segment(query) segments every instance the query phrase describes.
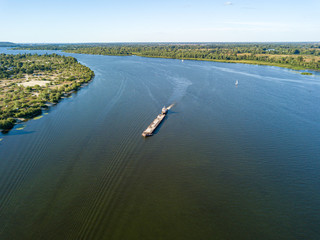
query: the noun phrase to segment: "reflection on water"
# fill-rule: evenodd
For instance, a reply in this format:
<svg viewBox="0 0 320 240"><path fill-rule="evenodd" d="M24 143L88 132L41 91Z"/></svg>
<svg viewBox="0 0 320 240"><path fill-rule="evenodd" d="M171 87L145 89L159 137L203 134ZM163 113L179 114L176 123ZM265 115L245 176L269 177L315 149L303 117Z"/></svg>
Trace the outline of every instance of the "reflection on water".
<svg viewBox="0 0 320 240"><path fill-rule="evenodd" d="M67 54L78 58L80 62L94 69L96 77L89 85L51 109L44 118L24 123L27 128L17 131L20 126L0 138L0 185L0 239L315 239L319 239L320 205L319 175L320 109L316 103L320 102L318 76L301 76L286 69L251 65L188 61L134 57L119 57ZM140 135L164 106L175 102L174 106L155 136L145 139ZM240 86L233 85L237 79Z"/></svg>

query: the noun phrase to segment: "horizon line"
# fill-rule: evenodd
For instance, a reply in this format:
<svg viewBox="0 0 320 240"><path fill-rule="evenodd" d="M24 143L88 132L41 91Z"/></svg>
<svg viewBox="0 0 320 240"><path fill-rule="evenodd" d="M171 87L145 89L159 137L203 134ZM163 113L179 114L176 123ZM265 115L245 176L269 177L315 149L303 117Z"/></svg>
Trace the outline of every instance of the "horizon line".
<svg viewBox="0 0 320 240"><path fill-rule="evenodd" d="M192 44L197 43L197 44L218 43L320 43L319 39L318 41L158 41L160 42L152 41L133 41L105 42L18 42L4 41L0 41L0 43L24 44L122 44L135 44L133 43L142 44L155 43L170 44L174 43L185 44Z"/></svg>

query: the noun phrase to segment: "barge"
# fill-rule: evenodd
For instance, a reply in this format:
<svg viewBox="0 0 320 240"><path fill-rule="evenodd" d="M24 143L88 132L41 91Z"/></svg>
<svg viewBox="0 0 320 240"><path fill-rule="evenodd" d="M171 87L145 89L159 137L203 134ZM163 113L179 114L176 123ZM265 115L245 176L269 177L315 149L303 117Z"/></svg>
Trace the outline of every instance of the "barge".
<svg viewBox="0 0 320 240"><path fill-rule="evenodd" d="M161 112L153 121L147 128L144 132L143 130L142 136L145 137L152 136L154 131L155 131L155 130L163 120L165 117L167 113L169 108L163 107Z"/></svg>

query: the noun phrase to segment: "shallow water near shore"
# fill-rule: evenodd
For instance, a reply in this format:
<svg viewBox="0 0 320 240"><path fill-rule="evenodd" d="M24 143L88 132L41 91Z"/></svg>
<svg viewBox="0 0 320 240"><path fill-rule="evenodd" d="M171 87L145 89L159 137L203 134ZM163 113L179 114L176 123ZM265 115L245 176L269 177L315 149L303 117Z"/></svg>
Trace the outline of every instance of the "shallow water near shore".
<svg viewBox="0 0 320 240"><path fill-rule="evenodd" d="M238 239L319 239L320 209L320 107L320 75L305 76L290 70L276 67L167 59L145 58L135 56L121 57L72 54L55 51L14 51L0 48L1 53L57 53L75 57L95 72L95 77L91 83L53 107L41 118L23 123L24 128L17 126L7 134L0 135L0 239ZM160 112L162 107L175 103L153 137L144 138L140 135Z"/></svg>

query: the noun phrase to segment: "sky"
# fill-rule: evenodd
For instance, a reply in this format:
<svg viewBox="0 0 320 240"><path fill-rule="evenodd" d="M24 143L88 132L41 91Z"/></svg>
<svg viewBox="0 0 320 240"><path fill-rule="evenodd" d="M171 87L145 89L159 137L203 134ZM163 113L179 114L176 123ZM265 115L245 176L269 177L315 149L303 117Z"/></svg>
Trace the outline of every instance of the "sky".
<svg viewBox="0 0 320 240"><path fill-rule="evenodd" d="M45 0L0 0L0 41L6 41L18 43L73 43L96 42L296 42L307 41L316 42L320 41L320 0L265 0L261 1L253 0L233 0L229 1L211 0L166 0L158 1L134 0L57 0L53 1Z"/></svg>

